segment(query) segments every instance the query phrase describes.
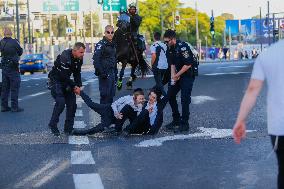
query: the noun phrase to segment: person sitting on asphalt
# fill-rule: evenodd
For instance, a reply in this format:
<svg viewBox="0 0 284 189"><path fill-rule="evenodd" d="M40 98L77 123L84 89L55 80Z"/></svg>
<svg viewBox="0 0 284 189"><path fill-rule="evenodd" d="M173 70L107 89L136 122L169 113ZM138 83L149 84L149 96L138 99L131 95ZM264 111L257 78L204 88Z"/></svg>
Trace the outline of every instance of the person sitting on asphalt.
<svg viewBox="0 0 284 189"><path fill-rule="evenodd" d="M163 96L161 99L162 93L162 91L157 88L152 88L150 91L148 96L149 98L148 102L145 102L142 112L137 116L137 118L124 129L124 134L128 135L130 134L134 134L153 135L157 134L163 122L163 110L167 104L168 100L167 96Z"/></svg>
<svg viewBox="0 0 284 189"><path fill-rule="evenodd" d="M142 110L144 101L145 101L143 89L138 88L133 91L133 95L124 96L120 98L111 104L101 104L93 102L88 95L87 95L79 88L74 89L75 94L80 95L86 104L92 109L96 112L101 115L101 123L95 127L88 129L74 129L72 135L80 135L93 134L104 131L107 126L108 128L111 124L115 124L115 131L119 133L122 131L122 127L125 121L129 119L131 123L140 113Z"/></svg>

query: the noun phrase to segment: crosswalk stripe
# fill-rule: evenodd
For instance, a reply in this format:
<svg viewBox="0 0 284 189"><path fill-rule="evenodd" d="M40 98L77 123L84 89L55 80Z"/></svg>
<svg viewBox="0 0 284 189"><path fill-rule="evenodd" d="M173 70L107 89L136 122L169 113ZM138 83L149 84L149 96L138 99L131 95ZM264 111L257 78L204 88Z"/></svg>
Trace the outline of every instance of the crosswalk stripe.
<svg viewBox="0 0 284 189"><path fill-rule="evenodd" d="M92 155L91 151L71 151L71 164L95 164L95 162Z"/></svg>
<svg viewBox="0 0 284 189"><path fill-rule="evenodd" d="M104 189L104 187L103 185L99 174L73 174L74 183L75 185L75 189Z"/></svg>
<svg viewBox="0 0 284 189"><path fill-rule="evenodd" d="M75 116L78 117L82 117L83 115L83 114L82 110L76 110L76 112Z"/></svg>
<svg viewBox="0 0 284 189"><path fill-rule="evenodd" d="M85 125L84 121L74 121L74 126L72 127L79 129L85 128L86 127L86 123Z"/></svg>
<svg viewBox="0 0 284 189"><path fill-rule="evenodd" d="M89 144L89 140L87 136L69 136L69 144L79 145L88 144Z"/></svg>

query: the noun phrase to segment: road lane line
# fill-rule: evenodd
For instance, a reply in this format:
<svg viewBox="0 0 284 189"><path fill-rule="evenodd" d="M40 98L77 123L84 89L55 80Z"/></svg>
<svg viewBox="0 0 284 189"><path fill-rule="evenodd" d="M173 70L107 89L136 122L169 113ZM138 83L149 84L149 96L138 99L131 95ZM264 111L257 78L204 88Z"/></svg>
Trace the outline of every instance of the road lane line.
<svg viewBox="0 0 284 189"><path fill-rule="evenodd" d="M45 94L49 91L44 91L46 92L39 92L28 96L34 97L39 96L43 94Z"/></svg>
<svg viewBox="0 0 284 189"><path fill-rule="evenodd" d="M35 97L48 93L50 91L46 90L48 91L44 91L29 95L25 96L21 98L19 98L19 101L27 100L32 98Z"/></svg>
<svg viewBox="0 0 284 189"><path fill-rule="evenodd" d="M74 121L74 126L73 127L77 129L82 129L86 127L86 123L85 125L84 121Z"/></svg>
<svg viewBox="0 0 284 189"><path fill-rule="evenodd" d="M247 74L252 72L229 72L227 73L215 73L205 74L203 75L210 76L225 75L232 75L243 74Z"/></svg>
<svg viewBox="0 0 284 189"><path fill-rule="evenodd" d="M88 144L89 144L89 140L87 136L69 136L69 144L79 145Z"/></svg>
<svg viewBox="0 0 284 189"><path fill-rule="evenodd" d="M91 151L71 151L71 164L95 164L95 162L92 155Z"/></svg>
<svg viewBox="0 0 284 189"><path fill-rule="evenodd" d="M82 110L78 110L77 108L75 116L78 117L82 117L83 115L83 111Z"/></svg>
<svg viewBox="0 0 284 189"><path fill-rule="evenodd" d="M99 174L73 174L73 178L75 186L75 189L104 189L104 187L103 185Z"/></svg>

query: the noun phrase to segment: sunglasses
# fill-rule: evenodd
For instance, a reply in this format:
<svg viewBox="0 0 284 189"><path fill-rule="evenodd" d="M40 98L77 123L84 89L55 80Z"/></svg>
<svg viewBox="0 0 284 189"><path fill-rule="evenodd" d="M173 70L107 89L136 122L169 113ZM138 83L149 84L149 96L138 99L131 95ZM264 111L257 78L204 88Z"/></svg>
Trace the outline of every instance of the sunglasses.
<svg viewBox="0 0 284 189"><path fill-rule="evenodd" d="M170 40L168 40L163 41L167 44L173 39L168 39Z"/></svg>
<svg viewBox="0 0 284 189"><path fill-rule="evenodd" d="M114 32L113 31L109 32L111 31L106 31L107 34L114 34Z"/></svg>

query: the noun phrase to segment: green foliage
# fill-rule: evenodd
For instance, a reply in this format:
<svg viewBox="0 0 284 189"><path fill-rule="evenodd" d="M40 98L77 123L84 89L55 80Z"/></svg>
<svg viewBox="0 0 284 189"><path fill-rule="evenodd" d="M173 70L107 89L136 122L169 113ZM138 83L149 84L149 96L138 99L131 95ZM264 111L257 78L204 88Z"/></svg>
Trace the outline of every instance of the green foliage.
<svg viewBox="0 0 284 189"><path fill-rule="evenodd" d="M175 29L179 38L183 40L187 41L194 45L196 44L196 13L194 9L189 7L187 8L181 8L181 3L177 0L147 0L143 1L139 1L139 13L143 18L142 25L141 23L140 31L147 36L153 37L153 32L158 31L162 31L161 24L162 26L161 17L164 25L163 32L167 29ZM198 12L199 32L199 37L202 42L202 45L205 45L205 39L207 35L208 41L209 46L212 42L211 35L209 30L210 26L210 18L207 14ZM223 32L225 28L225 20L229 18L233 18L233 14L225 13L220 16L215 18L215 43L217 46L221 46L223 42ZM174 21L174 15L178 10L180 17L180 24L175 26Z"/></svg>

